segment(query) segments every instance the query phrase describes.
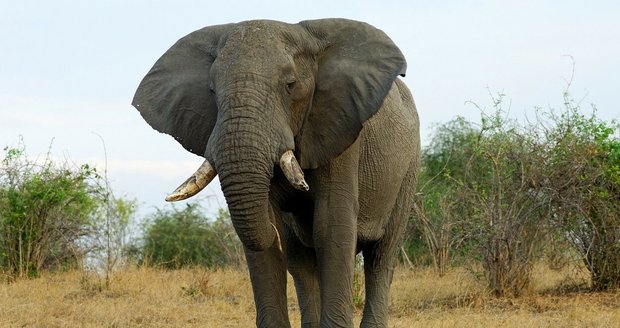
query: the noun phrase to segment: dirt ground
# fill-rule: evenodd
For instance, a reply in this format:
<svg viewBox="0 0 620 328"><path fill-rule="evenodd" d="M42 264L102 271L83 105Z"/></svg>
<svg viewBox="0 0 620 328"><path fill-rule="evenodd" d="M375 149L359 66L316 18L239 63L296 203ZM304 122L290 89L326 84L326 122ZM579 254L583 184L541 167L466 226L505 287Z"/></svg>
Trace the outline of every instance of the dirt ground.
<svg viewBox="0 0 620 328"><path fill-rule="evenodd" d="M37 279L21 280L11 283L0 283L0 327L254 327L254 308L249 279L243 270L207 270L198 268L170 271L148 268L135 268L115 273L108 288L100 277L80 272L49 273ZM528 295L515 299L497 299L488 295L481 284L465 269L454 269L440 279L431 268L411 270L399 268L395 276L391 294L390 327L620 327L620 292L593 293L579 289L573 273L554 271L542 266L536 269L534 289ZM292 283L289 283L289 310L292 327L299 327L300 320ZM356 291L357 304L361 304L363 292L360 283ZM359 325L361 309L356 309L356 321Z"/></svg>

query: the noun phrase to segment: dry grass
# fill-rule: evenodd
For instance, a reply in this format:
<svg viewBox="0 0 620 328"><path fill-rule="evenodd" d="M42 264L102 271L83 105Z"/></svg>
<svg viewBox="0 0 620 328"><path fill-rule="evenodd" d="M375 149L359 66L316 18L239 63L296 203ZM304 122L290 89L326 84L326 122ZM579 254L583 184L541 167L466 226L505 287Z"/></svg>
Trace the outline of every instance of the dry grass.
<svg viewBox="0 0 620 328"><path fill-rule="evenodd" d="M0 284L0 326L5 327L254 327L254 311L250 283L246 273L240 271L192 269L169 271L146 268L140 268L117 273L108 289L98 277L77 272L57 274L47 274L39 279L18 281L10 284ZM408 270L400 268L393 279L390 327L618 327L620 323L620 291L609 293L590 293L579 289L579 281L568 277L575 277L574 272L556 272L541 266L536 269L536 286L527 296L517 299L495 299L486 294L483 287L465 270L456 269L439 279L431 269ZM293 327L299 327L299 316L293 289L289 287L289 308ZM359 310L355 321L359 323Z"/></svg>

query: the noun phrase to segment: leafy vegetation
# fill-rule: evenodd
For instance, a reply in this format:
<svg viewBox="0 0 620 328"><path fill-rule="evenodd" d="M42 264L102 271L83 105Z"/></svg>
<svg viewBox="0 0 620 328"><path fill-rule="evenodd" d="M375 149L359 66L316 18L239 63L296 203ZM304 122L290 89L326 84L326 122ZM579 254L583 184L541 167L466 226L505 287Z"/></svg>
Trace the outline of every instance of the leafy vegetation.
<svg viewBox="0 0 620 328"><path fill-rule="evenodd" d="M565 241L571 245L590 272L593 289L620 288L620 126L616 121L606 122L599 119L594 114L587 116L582 114L580 108L565 94L566 111L560 115L551 116L551 120L555 123L554 127L547 130L548 165L542 185L552 204L549 215L551 224L560 228Z"/></svg>
<svg viewBox="0 0 620 328"><path fill-rule="evenodd" d="M151 265L162 266L166 268L178 268L186 266L194 266L219 267L232 265L237 266L243 262L242 247L234 231L227 212L222 210L213 221L202 213L199 205L189 203L182 209L173 208L169 210L159 210L149 218L146 224L141 252L141 262Z"/></svg>
<svg viewBox="0 0 620 328"><path fill-rule="evenodd" d="M463 257L482 269L490 290L497 296L517 296L531 288L531 271L534 263L546 253L559 258L576 254L590 271L592 287L597 290L620 287L620 185L618 175L620 164L620 131L616 122L607 122L597 118L594 111L591 116L581 115L581 108L565 92L563 110L558 114L553 111L538 113L537 120L524 123L506 119L507 113L502 107L504 95L493 97L493 111L483 110L480 123L471 122L458 118L437 128L429 145L423 149L420 182L420 196L417 200L416 224L426 244L426 249L440 275L444 274L449 266ZM416 241L409 239L410 246Z"/></svg>
<svg viewBox="0 0 620 328"><path fill-rule="evenodd" d="M96 181L98 177L96 170L86 165L73 169L55 164L48 158L41 164L26 160L23 146L19 148L6 148L0 171L0 266L11 275L23 276L37 276L40 270L62 267L75 267L83 260L87 249L81 247L81 239L91 233L94 226L93 214L98 206Z"/></svg>
<svg viewBox="0 0 620 328"><path fill-rule="evenodd" d="M86 264L105 271L107 277L120 261L128 238L130 221L135 212L136 201L114 197L105 176L101 176L97 169L86 164L77 166L52 160L48 154L43 161L29 159L21 142L18 147L5 147L0 168L0 269L10 277L37 277L42 270L52 270L74 268L83 268Z"/></svg>
<svg viewBox="0 0 620 328"><path fill-rule="evenodd" d="M419 224L421 240L425 242L426 246L417 245L418 252L412 254L411 258L417 258L425 253L430 255L433 265L437 268L439 275L443 276L449 267L454 254L462 258L468 256L462 253L464 242L463 224L467 218L458 213L458 190L453 187L456 180L464 177L468 159L468 154L472 154L480 132L471 123L460 117L437 127L429 145L423 148L421 156L422 164L419 180L420 189L422 193L416 200L417 216ZM416 234L410 234L406 244L411 248L414 244ZM419 226L415 222L412 226ZM462 252L457 255L453 252Z"/></svg>

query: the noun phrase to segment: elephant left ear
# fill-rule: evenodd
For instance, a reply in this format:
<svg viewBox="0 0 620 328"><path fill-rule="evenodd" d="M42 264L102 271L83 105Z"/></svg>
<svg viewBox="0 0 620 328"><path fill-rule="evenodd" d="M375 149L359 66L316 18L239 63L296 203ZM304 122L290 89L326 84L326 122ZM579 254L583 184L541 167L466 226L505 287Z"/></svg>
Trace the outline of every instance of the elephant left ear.
<svg viewBox="0 0 620 328"><path fill-rule="evenodd" d="M211 80L210 69L216 57L218 44L222 40L233 25L229 24L208 27L192 32L179 40L161 56L141 82L134 96L132 104L140 113L146 122L157 131L171 135L187 150L199 156L204 156L206 147L217 118L217 107L215 98L210 91Z"/></svg>
<svg viewBox="0 0 620 328"><path fill-rule="evenodd" d="M297 152L302 168L316 168L345 151L357 138L365 122L378 111L398 75L405 75L406 61L400 50L384 32L366 23L342 19L323 19L299 22L317 40L323 50L319 54L315 91L311 107L296 141L298 147Z"/></svg>

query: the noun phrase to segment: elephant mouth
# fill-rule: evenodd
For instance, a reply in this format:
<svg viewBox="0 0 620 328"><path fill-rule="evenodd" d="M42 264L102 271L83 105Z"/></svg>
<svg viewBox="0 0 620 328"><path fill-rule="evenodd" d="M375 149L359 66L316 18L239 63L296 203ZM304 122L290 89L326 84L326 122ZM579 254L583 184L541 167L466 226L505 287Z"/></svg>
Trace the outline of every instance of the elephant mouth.
<svg viewBox="0 0 620 328"><path fill-rule="evenodd" d="M215 169L208 160L205 160L197 170L177 188L164 199L168 202L173 202L183 200L191 197L197 194L202 190L214 179L217 174ZM291 149L282 154L279 163L280 167L290 184L296 189L303 191L308 191L309 187L305 180L303 172Z"/></svg>

